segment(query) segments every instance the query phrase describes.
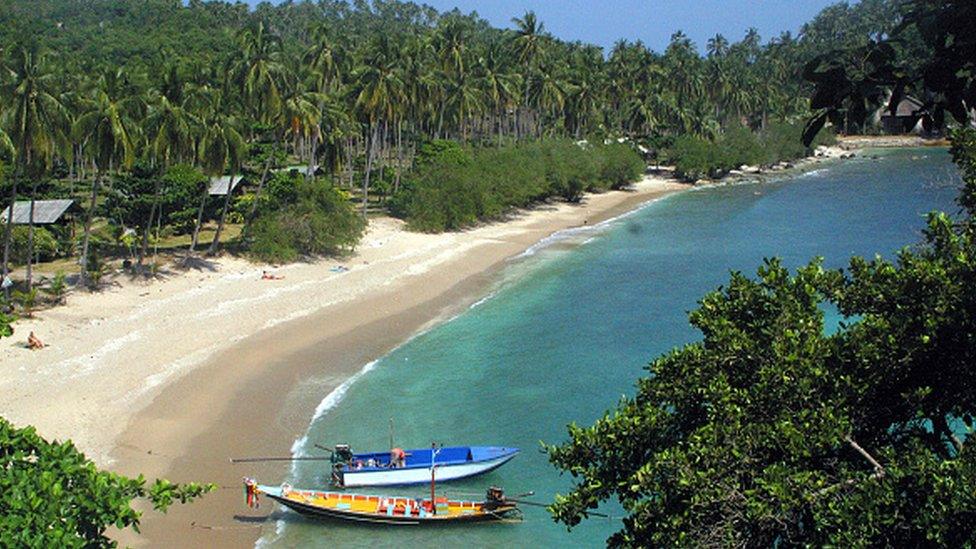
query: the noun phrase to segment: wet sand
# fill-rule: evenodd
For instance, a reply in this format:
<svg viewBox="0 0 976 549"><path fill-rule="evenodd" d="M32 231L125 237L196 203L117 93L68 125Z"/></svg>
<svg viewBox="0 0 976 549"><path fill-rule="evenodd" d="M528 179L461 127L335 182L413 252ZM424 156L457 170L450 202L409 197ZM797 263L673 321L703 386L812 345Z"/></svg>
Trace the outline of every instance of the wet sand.
<svg viewBox="0 0 976 549"><path fill-rule="evenodd" d="M414 335L466 309L486 292L507 260L558 231L615 217L651 200L688 188L684 185L660 178L646 178L632 191L588 195L581 205L553 204L522 213L515 219L441 237L459 239L450 245L451 252L424 272L373 285L353 298L324 306L312 314L265 329L241 339L166 387L127 424L111 455L114 469L125 474L143 473L148 477L162 476L177 481L216 482L221 488L197 502L172 508L168 514L145 513L141 536L125 532L117 538L127 545L218 547L251 547L266 521L278 518L270 502L253 512L244 506L240 481L243 476L256 476L273 483L287 475L288 463L230 464L230 456L289 456L292 443L303 435L321 399L370 362L382 357Z"/></svg>

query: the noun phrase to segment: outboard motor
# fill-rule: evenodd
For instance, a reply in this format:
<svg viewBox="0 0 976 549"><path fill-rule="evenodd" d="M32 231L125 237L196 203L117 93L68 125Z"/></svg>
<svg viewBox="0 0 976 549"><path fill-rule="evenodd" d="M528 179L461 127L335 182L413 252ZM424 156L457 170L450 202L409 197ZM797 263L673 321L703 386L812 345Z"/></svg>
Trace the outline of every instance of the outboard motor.
<svg viewBox="0 0 976 549"><path fill-rule="evenodd" d="M498 487L492 486L488 488L486 495L486 499L483 507L487 510L491 511L507 503L503 490Z"/></svg>
<svg viewBox="0 0 976 549"><path fill-rule="evenodd" d="M350 463L353 459L353 454L349 445L347 444L337 444L332 455L332 463Z"/></svg>

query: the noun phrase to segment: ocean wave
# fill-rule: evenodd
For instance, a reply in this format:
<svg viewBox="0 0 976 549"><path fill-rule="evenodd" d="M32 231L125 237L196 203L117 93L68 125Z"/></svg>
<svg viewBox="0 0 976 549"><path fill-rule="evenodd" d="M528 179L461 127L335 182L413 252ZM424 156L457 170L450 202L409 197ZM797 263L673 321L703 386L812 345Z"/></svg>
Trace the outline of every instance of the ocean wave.
<svg viewBox="0 0 976 549"><path fill-rule="evenodd" d="M360 378L367 373L375 368L379 360L375 360L366 364L362 369L335 388L324 398L316 408L309 425L309 429L318 419L322 417L341 402L350 387ZM305 446L308 440L308 430L306 430L306 434L294 442L291 448L291 454L295 457L299 457ZM294 467L297 462L293 462L293 468L292 475L295 473Z"/></svg>

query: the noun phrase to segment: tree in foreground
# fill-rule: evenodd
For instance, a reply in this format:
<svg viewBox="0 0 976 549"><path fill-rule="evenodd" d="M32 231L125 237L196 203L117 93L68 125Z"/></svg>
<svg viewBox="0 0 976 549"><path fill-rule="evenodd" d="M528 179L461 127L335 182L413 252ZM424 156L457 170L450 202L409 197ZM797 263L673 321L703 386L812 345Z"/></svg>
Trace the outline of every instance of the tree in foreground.
<svg viewBox="0 0 976 549"><path fill-rule="evenodd" d="M550 506L555 519L573 527L602 502L616 496L628 515L608 543L619 546L695 545L714 546L832 545L837 546L963 546L976 543L976 457L970 442L976 410L976 192L976 130L958 132L953 152L965 182L960 201L966 212L961 221L939 212L930 214L923 244L901 251L896 262L853 258L847 271L825 271L817 260L791 274L775 260L766 261L755 280L735 273L727 286L707 295L689 318L704 339L655 360L633 396L590 427L569 426L569 442L549 448L551 462L579 479L573 490ZM823 304L833 304L847 319L832 335L825 332Z"/></svg>
<svg viewBox="0 0 976 549"><path fill-rule="evenodd" d="M0 417L0 504L0 538L4 546L39 547L115 547L116 543L105 535L109 527L138 529L140 513L131 508L130 503L137 498L147 498L155 510L163 512L175 502L186 503L214 489L213 485L186 484L180 485L158 479L148 488L143 476L133 479L100 470L70 443L49 442L40 437L33 427L18 428Z"/></svg>

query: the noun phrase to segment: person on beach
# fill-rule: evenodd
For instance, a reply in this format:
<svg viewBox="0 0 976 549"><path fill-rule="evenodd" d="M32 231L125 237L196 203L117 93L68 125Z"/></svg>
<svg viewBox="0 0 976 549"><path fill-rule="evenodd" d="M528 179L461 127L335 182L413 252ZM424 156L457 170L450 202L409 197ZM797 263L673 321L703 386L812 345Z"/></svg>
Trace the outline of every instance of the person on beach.
<svg viewBox="0 0 976 549"><path fill-rule="evenodd" d="M262 271L262 280L280 280L284 278L284 276L275 275L270 273L267 271Z"/></svg>
<svg viewBox="0 0 976 549"><path fill-rule="evenodd" d="M45 344L31 331L27 339L27 343L30 350L39 350L44 348Z"/></svg>

